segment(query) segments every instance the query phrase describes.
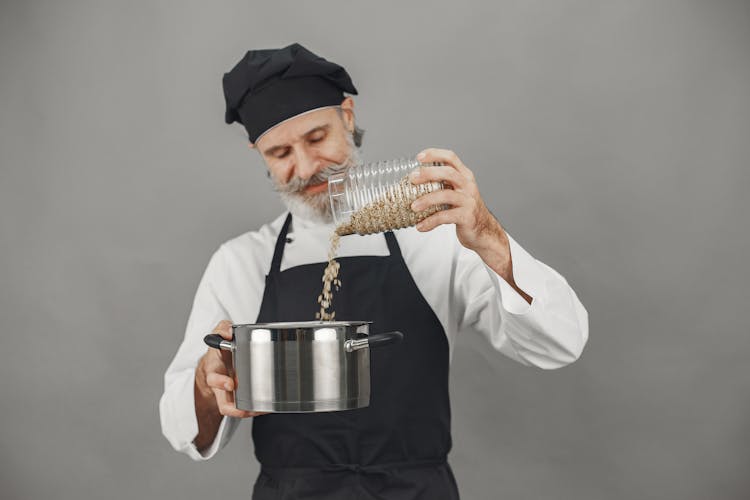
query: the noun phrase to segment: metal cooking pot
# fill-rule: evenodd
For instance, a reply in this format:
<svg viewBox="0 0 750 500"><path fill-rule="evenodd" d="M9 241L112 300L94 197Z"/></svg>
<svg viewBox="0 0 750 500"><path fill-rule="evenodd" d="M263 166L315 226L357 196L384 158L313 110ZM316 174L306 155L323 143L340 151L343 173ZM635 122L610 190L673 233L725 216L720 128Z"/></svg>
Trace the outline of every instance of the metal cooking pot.
<svg viewBox="0 0 750 500"><path fill-rule="evenodd" d="M203 339L210 347L232 351L235 385L234 398L236 407L241 410L271 412L319 412L355 409L368 406L370 398L370 363L369 348L399 342L404 337L399 331L369 335L369 321L348 322L342 321L297 322L232 325L233 341L227 341L217 334L209 334Z"/></svg>

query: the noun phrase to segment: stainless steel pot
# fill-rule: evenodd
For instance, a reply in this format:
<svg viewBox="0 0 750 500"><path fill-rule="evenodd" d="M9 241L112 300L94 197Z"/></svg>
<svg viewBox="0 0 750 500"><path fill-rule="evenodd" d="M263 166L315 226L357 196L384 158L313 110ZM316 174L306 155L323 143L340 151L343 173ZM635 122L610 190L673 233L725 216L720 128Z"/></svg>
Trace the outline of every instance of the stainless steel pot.
<svg viewBox="0 0 750 500"><path fill-rule="evenodd" d="M368 406L370 398L370 363L369 348L402 341L403 336L399 331L369 335L369 321L350 322L340 321L250 324L232 325L233 341L227 341L217 334L209 334L203 339L210 347L232 351L235 385L234 397L236 407L241 410L271 412L318 412L354 409Z"/></svg>

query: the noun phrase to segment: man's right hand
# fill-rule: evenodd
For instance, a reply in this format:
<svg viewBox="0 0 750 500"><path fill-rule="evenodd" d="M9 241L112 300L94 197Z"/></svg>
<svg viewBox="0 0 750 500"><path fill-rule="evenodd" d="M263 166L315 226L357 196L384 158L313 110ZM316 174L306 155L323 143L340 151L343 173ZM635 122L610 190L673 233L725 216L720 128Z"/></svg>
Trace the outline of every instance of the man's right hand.
<svg viewBox="0 0 750 500"><path fill-rule="evenodd" d="M194 443L199 450L203 450L212 443L216 435L223 416L246 418L265 414L261 412L255 412L236 409L233 393L235 382L234 378L229 375L232 371L232 360L230 352L212 348L208 348L207 352L201 359L196 369L194 390L196 414L199 430ZM213 333L221 335L226 340L232 340L232 322L224 319L213 329Z"/></svg>

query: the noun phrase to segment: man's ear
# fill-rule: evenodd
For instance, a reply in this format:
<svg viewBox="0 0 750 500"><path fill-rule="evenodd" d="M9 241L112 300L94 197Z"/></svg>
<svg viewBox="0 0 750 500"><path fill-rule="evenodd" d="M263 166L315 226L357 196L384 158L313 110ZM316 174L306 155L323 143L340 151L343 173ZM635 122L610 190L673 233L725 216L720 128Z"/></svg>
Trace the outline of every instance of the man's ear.
<svg viewBox="0 0 750 500"><path fill-rule="evenodd" d="M344 121L345 126L350 133L354 131L354 101L351 96L347 96L342 102L340 106L342 111L342 117Z"/></svg>
<svg viewBox="0 0 750 500"><path fill-rule="evenodd" d="M248 142L248 147L251 149L255 149L255 146L252 142Z"/></svg>

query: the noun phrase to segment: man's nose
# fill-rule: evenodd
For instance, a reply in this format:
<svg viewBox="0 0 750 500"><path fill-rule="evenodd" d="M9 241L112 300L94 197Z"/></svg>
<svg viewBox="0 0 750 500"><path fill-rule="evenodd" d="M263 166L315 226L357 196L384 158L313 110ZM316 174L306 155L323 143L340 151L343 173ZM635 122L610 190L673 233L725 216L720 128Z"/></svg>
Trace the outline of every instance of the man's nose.
<svg viewBox="0 0 750 500"><path fill-rule="evenodd" d="M318 172L320 162L314 157L303 153L297 154L296 171L297 177L304 180L308 180L309 179Z"/></svg>

